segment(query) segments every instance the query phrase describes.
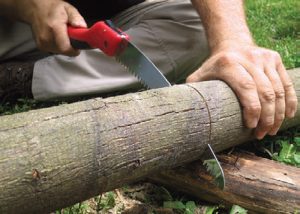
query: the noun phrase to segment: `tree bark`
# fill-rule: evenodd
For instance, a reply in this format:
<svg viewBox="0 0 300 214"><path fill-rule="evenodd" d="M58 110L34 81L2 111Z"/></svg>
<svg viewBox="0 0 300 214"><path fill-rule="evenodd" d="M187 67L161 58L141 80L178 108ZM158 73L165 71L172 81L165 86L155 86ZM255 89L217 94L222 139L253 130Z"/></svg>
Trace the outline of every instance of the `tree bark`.
<svg viewBox="0 0 300 214"><path fill-rule="evenodd" d="M104 99L93 99L81 102L1 117L0 134L0 213L45 213L64 207L89 198L100 193L117 188L127 183L135 181L149 174L159 170L169 169L199 159L207 147L207 143L211 144L216 151L220 151L252 139L252 130L245 129L242 122L241 109L236 97L227 85L220 81L205 82L186 85L178 85L172 87ZM297 91L297 95L300 101L300 71L290 72ZM300 104L296 117L285 122L283 128L291 127L300 123Z"/></svg>
<svg viewBox="0 0 300 214"><path fill-rule="evenodd" d="M300 210L300 168L290 166L266 159L258 157L252 154L242 152L238 152L230 155L220 155L219 158L224 171L226 181L226 185L223 191L217 188L213 181L213 179L206 171L201 161L195 162L186 166L151 175L150 180L161 183L168 186L213 203L218 203L230 206L233 204L237 204L245 208L252 213L294 213Z"/></svg>

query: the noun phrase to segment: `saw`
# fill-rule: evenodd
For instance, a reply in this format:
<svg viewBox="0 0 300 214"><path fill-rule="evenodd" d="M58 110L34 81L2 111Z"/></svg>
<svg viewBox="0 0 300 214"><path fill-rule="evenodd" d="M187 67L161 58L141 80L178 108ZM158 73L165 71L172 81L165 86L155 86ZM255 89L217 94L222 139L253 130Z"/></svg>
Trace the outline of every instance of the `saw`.
<svg viewBox="0 0 300 214"><path fill-rule="evenodd" d="M115 57L117 61L124 65L132 74L138 78L143 85L151 89L164 87L172 85L168 81L155 65L151 61L148 57L143 54L142 51L131 42L128 35L116 27L114 25L110 20L96 22L91 28L78 28L68 27L68 31L71 43L74 48L79 49L88 49L95 48L99 49L107 55L110 56Z"/></svg>
<svg viewBox="0 0 300 214"><path fill-rule="evenodd" d="M172 86L170 83L160 71L140 49L130 41L130 37L114 25L110 20L96 22L91 28L80 28L68 27L68 32L72 46L77 49L99 49L107 55L113 57L127 68L128 71L138 78L143 85L150 89L166 87ZM208 144L205 153L206 160L204 160L204 164L207 166L207 170L215 179L216 185L222 189L224 189L225 183L225 179L223 170L210 144Z"/></svg>

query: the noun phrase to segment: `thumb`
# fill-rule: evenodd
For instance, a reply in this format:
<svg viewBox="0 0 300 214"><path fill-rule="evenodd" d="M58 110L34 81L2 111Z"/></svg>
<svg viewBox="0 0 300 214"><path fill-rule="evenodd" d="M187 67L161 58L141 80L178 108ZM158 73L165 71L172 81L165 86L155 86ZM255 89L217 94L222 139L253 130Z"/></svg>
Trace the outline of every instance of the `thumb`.
<svg viewBox="0 0 300 214"><path fill-rule="evenodd" d="M84 19L76 8L69 4L66 4L65 8L68 16L68 24L69 24L74 27L79 27L86 28L87 26L87 25Z"/></svg>
<svg viewBox="0 0 300 214"><path fill-rule="evenodd" d="M202 67L200 68L187 77L186 82L187 83L197 82L210 80L214 78L213 75L214 77L213 73L207 71L202 69Z"/></svg>
<svg viewBox="0 0 300 214"><path fill-rule="evenodd" d="M200 81L197 74L196 73L197 71L193 73L187 77L186 82L187 83L197 82Z"/></svg>

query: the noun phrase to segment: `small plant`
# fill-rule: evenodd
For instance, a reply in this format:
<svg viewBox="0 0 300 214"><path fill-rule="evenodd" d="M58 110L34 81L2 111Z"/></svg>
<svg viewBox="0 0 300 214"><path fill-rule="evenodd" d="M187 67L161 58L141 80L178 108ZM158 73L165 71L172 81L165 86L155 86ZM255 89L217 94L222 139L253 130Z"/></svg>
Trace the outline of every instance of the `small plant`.
<svg viewBox="0 0 300 214"><path fill-rule="evenodd" d="M224 207L222 206L207 206L205 209L204 214L215 214L224 213ZM237 205L233 205L230 210L231 211L226 211L226 213L233 214L247 214L247 210Z"/></svg>
<svg viewBox="0 0 300 214"><path fill-rule="evenodd" d="M83 214L87 213L87 211L89 207L87 203L85 202L81 203L78 203L70 207L62 209L58 211L56 211L56 214Z"/></svg>
<svg viewBox="0 0 300 214"><path fill-rule="evenodd" d="M115 197L117 196L112 192L108 192L104 194L100 198L98 202L98 209L101 210L108 210L114 207L116 204Z"/></svg>
<svg viewBox="0 0 300 214"><path fill-rule="evenodd" d="M189 201L184 204L183 202L179 201L166 201L165 203L164 201L163 207L166 208L172 209L181 212L179 213L188 214L194 214L197 207L194 201Z"/></svg>
<svg viewBox="0 0 300 214"><path fill-rule="evenodd" d="M225 182L224 184L224 180L221 169L220 170L219 163L214 159L203 160L203 165L205 165L208 172L213 176L215 184L220 188L224 188Z"/></svg>
<svg viewBox="0 0 300 214"><path fill-rule="evenodd" d="M204 214L214 214L218 212L219 206L207 206L205 209L205 210Z"/></svg>
<svg viewBox="0 0 300 214"><path fill-rule="evenodd" d="M233 205L231 209L229 214L247 214L247 210L237 205Z"/></svg>
<svg viewBox="0 0 300 214"><path fill-rule="evenodd" d="M300 167L300 137L295 137L293 141L291 143L286 140L282 140L277 142L281 148L282 149L278 152L280 153L274 153L272 157L275 160L291 165L295 166Z"/></svg>
<svg viewBox="0 0 300 214"><path fill-rule="evenodd" d="M259 142L260 146L258 146L274 160L287 164L292 165L298 167L300 167L300 127L296 127L291 129L284 132L280 135L273 137L269 137L264 140L265 141Z"/></svg>

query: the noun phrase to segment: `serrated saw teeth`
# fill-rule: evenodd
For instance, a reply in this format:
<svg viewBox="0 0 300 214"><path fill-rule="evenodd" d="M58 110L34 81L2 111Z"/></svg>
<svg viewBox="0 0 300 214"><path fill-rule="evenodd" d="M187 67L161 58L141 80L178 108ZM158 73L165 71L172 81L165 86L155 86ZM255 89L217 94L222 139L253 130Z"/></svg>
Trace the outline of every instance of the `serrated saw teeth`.
<svg viewBox="0 0 300 214"><path fill-rule="evenodd" d="M148 88L154 89L157 88L167 87L171 86L171 85L165 77L147 56L142 53L135 45L130 42L128 42L127 48L121 53L115 56L120 62L122 64L126 67L128 71L138 78L140 82Z"/></svg>
<svg viewBox="0 0 300 214"><path fill-rule="evenodd" d="M137 78L140 83L147 89L150 89L150 87L148 87L148 85L142 80L143 79L139 77L133 70L128 67L123 63L122 62L118 57L115 57L116 61L123 66L125 70L132 74L133 76Z"/></svg>

